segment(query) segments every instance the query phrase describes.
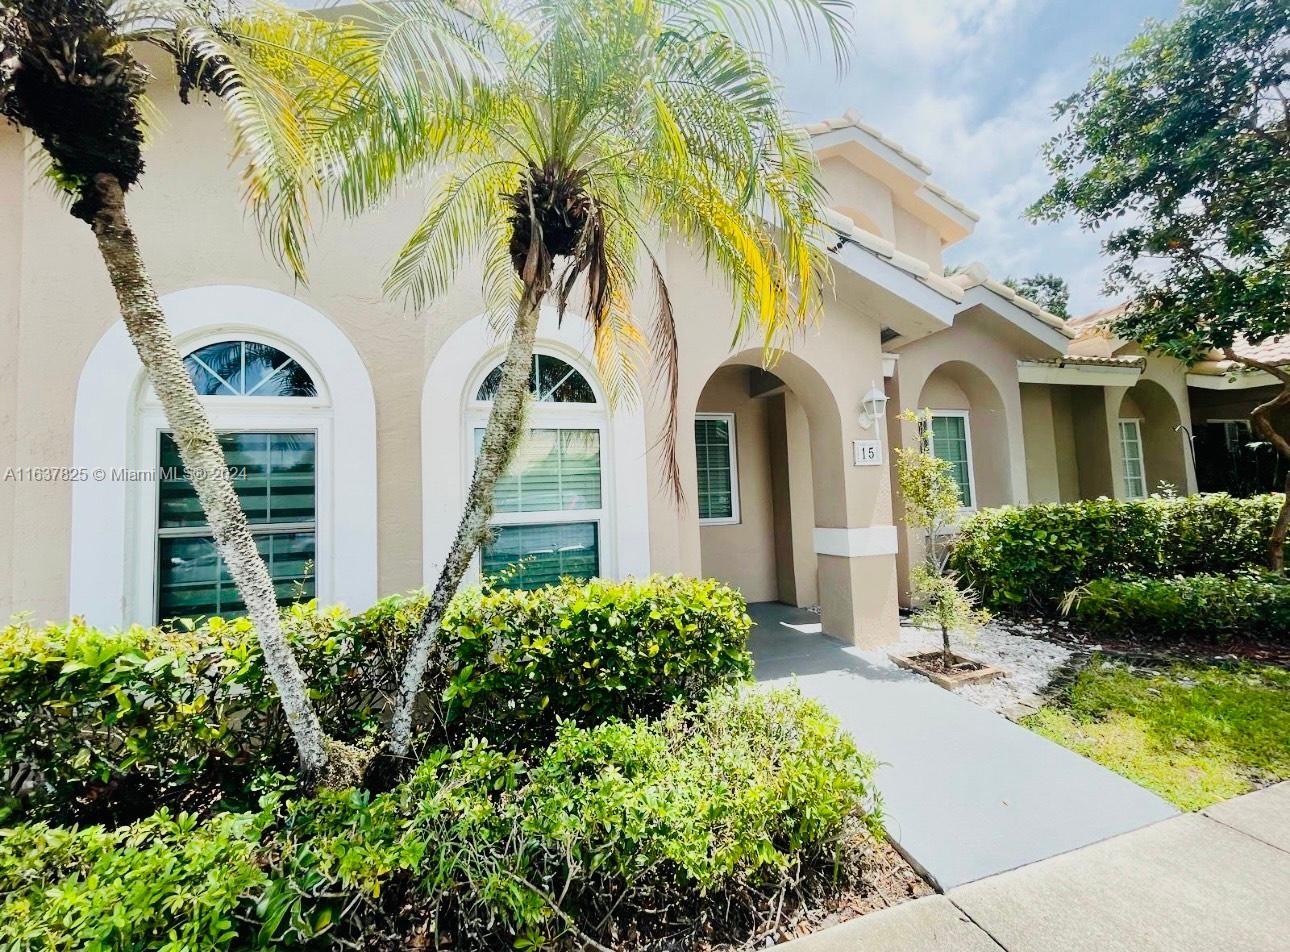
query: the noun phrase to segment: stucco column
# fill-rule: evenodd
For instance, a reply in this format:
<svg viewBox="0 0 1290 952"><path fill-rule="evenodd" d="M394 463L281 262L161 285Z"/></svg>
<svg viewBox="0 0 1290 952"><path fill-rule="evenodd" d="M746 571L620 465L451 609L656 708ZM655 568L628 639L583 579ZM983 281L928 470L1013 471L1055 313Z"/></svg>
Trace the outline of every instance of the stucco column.
<svg viewBox="0 0 1290 952"><path fill-rule="evenodd" d="M871 334L861 337L856 322L848 329L858 340L846 348L821 345L818 338L800 352L822 378L824 392L799 392L810 422L815 524L813 540L818 566L818 586L824 632L862 647L874 647L895 642L899 636L897 563L898 539L894 521L885 419L862 421L861 404L870 388L884 386L877 326L869 326ZM853 441L875 441L882 451L872 465L856 465Z"/></svg>

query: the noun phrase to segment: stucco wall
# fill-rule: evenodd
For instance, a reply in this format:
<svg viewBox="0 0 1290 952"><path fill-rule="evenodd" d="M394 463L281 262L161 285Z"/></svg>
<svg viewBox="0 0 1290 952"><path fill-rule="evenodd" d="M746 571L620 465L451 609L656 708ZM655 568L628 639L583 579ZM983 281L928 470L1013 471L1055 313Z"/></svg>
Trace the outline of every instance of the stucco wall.
<svg viewBox="0 0 1290 952"><path fill-rule="evenodd" d="M1062 501L1059 455L1053 407L1051 386L1038 384L1020 384L1028 491L1031 503ZM1073 459L1073 447L1062 447L1067 456Z"/></svg>
<svg viewBox="0 0 1290 952"><path fill-rule="evenodd" d="M21 244L21 234L25 201L22 137L8 126L0 127L0 622L7 616L6 609L13 609L14 560L17 542L14 531L15 503L18 486L16 481L4 478L5 471L18 464L16 440L17 416L16 399L19 347L20 276L23 264Z"/></svg>
<svg viewBox="0 0 1290 952"><path fill-rule="evenodd" d="M735 421L740 520L732 525L705 525L700 527L702 574L720 579L739 588L749 602L772 601L778 599L773 493L770 456L770 414L775 407L770 398L751 398L748 394L748 367L725 367L717 370L704 388L697 404L698 412L734 413Z"/></svg>
<svg viewBox="0 0 1290 952"><path fill-rule="evenodd" d="M876 178L860 170L842 157L829 157L821 162L822 181L828 190L830 204L853 219L858 226L890 241L896 241L896 228L891 190Z"/></svg>

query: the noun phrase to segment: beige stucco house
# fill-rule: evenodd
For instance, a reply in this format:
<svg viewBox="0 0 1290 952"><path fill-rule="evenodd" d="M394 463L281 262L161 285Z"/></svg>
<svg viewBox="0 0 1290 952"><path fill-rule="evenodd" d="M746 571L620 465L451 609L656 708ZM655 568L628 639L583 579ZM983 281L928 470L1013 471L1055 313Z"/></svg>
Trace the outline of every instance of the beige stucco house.
<svg viewBox="0 0 1290 952"><path fill-rule="evenodd" d="M838 637L872 645L895 638L910 544L892 488L891 447L915 439L898 410L931 407L935 450L955 463L965 507L1143 494L1161 480L1194 491L1197 479L1186 442L1198 391L1215 394L1180 366L1142 356L1086 326L1064 323L990 278L980 265L946 278L941 253L970 234L977 218L930 180L928 167L852 115L808 126L832 199L834 290L819 320L767 371L757 341L732 341L728 298L687 247L659 249L680 327L683 506L665 491L659 443L666 412L655 395L610 407L595 375L583 326L546 314L540 330L529 443L499 494L496 535L479 564L491 573L527 555L518 579L531 585L563 573L620 576L678 572L717 577L741 588L749 600L821 606L823 628ZM244 470L243 499L284 597L305 593L357 607L434 579L453 533L501 346L482 317L476 273L426 313L411 314L380 297L383 270L422 212L415 190L358 223L330 222L319 235L308 287L297 286L268 259L242 209L222 126L212 108L174 104L129 207L181 349L226 441L231 465ZM166 439L165 425L127 339L89 230L66 213L23 161L30 143L7 127L0 139L0 616L27 610L42 620L81 614L104 626L232 608L235 599Z"/></svg>

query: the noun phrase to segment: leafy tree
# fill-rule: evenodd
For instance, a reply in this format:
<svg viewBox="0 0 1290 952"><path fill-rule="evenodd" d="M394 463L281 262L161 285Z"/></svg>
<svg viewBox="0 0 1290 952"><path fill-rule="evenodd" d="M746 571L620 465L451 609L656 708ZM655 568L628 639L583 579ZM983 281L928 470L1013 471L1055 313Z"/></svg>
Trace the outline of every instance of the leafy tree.
<svg viewBox="0 0 1290 952"><path fill-rule="evenodd" d="M1053 315L1063 318L1069 317L1068 305L1070 293L1068 284L1064 278L1058 275L1049 273L1040 273L1027 278L1015 279L1010 277L1005 279L1003 283L1018 293L1039 305Z"/></svg>
<svg viewBox="0 0 1290 952"><path fill-rule="evenodd" d="M1277 428L1274 411L1290 406L1290 369L1241 355L1237 347L1290 333L1290 19L1286 0L1188 0L1176 21L1152 24L1116 58L1100 60L1086 86L1055 108L1065 127L1044 149L1055 183L1029 210L1033 218L1054 220L1072 214L1088 229L1113 225L1102 246L1109 257L1108 290L1132 298L1124 314L1114 322L1114 331L1151 349L1191 363L1216 350L1247 369L1264 371L1282 383L1282 390L1252 411L1254 427L1290 461L1290 438ZM1268 547L1271 568L1282 572L1290 506L1290 493Z"/></svg>
<svg viewBox="0 0 1290 952"><path fill-rule="evenodd" d="M990 620L990 613L976 607L976 596L948 566L950 532L960 516L961 498L950 462L932 455L930 444L931 410L919 412L907 411L900 418L918 426L918 438L915 447L895 447L897 482L904 501L907 526L923 532L923 560L911 570L911 595L916 607L911 620L918 626L939 629L942 635L942 663L947 670L954 665L950 634L956 631L970 636Z"/></svg>
<svg viewBox="0 0 1290 952"><path fill-rule="evenodd" d="M344 211L357 215L384 199L406 179L432 177L426 215L400 252L388 276L387 289L419 310L446 293L467 259L483 255L486 310L510 339L457 533L410 648L395 703L387 754L396 759L408 750L415 702L444 610L489 528L495 486L521 439L537 321L543 304L572 309L593 328L598 371L612 399L632 399L649 336L658 387L671 407L665 442L671 484L680 496L674 450L677 428L677 338L671 298L654 249L670 238L688 243L723 280L736 306L736 335L755 330L768 347L815 316L826 280L826 260L818 242L825 204L813 152L784 116L777 84L756 47L773 40L788 22L840 48L850 4L844 0L534 0L524 3L481 0L460 28L485 55L487 70L448 97L417 87L416 69L397 71L404 81L360 92L336 106L321 140ZM391 42L422 14L425 3L413 0L375 11L376 26ZM648 335L641 328L632 302L643 267L656 302Z"/></svg>
<svg viewBox="0 0 1290 952"><path fill-rule="evenodd" d="M264 5L251 17L232 5L203 0L6 0L0 11L0 116L32 134L41 147L33 153L56 188L69 199L71 214L91 227L114 288L126 329L159 399L221 555L254 622L266 662L296 740L304 773L316 779L327 767L331 751L310 701L299 666L282 632L273 583L248 528L219 443L173 341L126 212L126 195L144 173L143 143L147 129L146 89L152 76L135 52L143 44L167 56L177 73L179 96L216 97L234 134L248 200L265 226L270 245L298 271L307 213L303 191L283 189L284 184L308 182L307 131L290 92L306 72L315 86L332 74L320 64L345 60L340 34L320 21Z"/></svg>

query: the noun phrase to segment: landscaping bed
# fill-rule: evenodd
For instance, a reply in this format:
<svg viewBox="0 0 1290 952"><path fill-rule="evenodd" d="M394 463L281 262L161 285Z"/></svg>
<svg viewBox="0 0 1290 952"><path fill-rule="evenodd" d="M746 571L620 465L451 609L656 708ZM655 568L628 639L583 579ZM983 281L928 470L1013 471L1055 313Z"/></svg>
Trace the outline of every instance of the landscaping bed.
<svg viewBox="0 0 1290 952"><path fill-rule="evenodd" d="M885 841L871 761L825 709L792 688L760 692L747 685L749 620L741 597L713 581L672 578L633 582L568 582L534 592L479 589L462 592L445 618L409 776L384 793L340 789L306 797L295 780L292 750L248 622L213 621L183 630L98 631L78 622L63 626L11 625L0 639L0 762L6 764L0 826L0 947L175 949L608 947L631 950L759 947L924 894L930 889ZM390 599L359 615L303 603L285 611L283 627L307 663L320 714L332 735L362 745L381 717L381 683L424 603L417 594Z"/></svg>

